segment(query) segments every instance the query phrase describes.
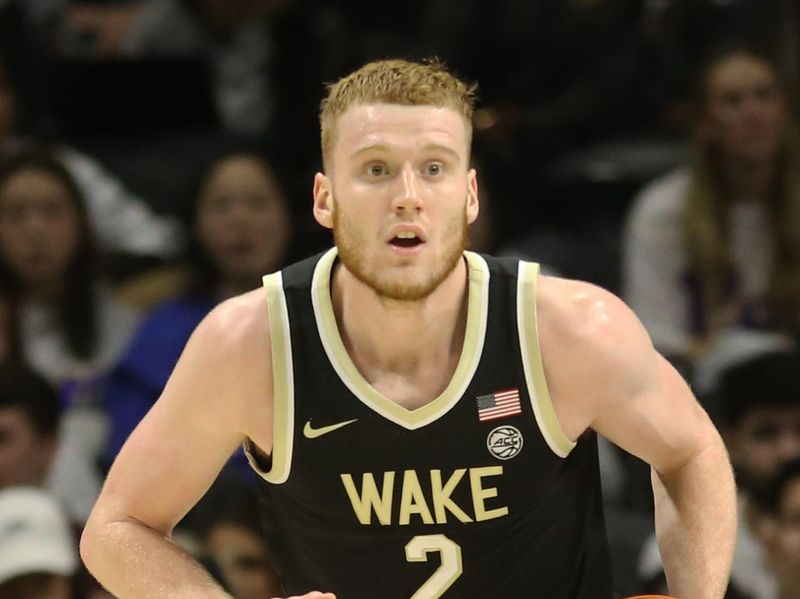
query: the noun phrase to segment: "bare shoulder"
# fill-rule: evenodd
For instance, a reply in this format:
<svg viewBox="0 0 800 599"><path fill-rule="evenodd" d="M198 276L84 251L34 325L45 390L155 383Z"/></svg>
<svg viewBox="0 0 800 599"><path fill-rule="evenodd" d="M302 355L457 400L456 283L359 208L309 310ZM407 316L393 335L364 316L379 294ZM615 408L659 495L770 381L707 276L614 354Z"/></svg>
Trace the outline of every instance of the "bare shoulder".
<svg viewBox="0 0 800 599"><path fill-rule="evenodd" d="M269 446L270 422L264 422L264 414L271 414L272 380L271 356L268 313L263 289L257 289L222 302L212 310L196 328L185 349L164 394L170 397L170 386L179 389L202 386L209 401L216 401L225 406L228 415L242 425L244 434L260 439Z"/></svg>
<svg viewBox="0 0 800 599"><path fill-rule="evenodd" d="M589 427L621 447L652 465L660 472L670 472L719 438L711 422L686 383L670 364L654 349L644 328L634 314L621 300L605 290L586 283L541 276L537 301L540 347L550 394L556 414L565 434L574 440Z"/></svg>
<svg viewBox="0 0 800 599"><path fill-rule="evenodd" d="M628 353L652 348L648 335L631 309L617 296L595 285L585 282L540 275L536 308L539 330L544 342L557 341L572 353L576 351L607 360L633 358Z"/></svg>
<svg viewBox="0 0 800 599"><path fill-rule="evenodd" d="M590 424L597 413L610 401L635 395L651 380L658 366L658 357L644 328L628 306L613 294L597 286L584 282L545 276L539 278L536 308L539 339L545 371L556 411L566 433L573 439Z"/></svg>
<svg viewBox="0 0 800 599"><path fill-rule="evenodd" d="M194 334L200 338L202 343L210 345L208 349L226 353L232 351L237 355L263 346L265 340L269 341L269 320L263 289L257 289L224 301L215 307L200 324Z"/></svg>

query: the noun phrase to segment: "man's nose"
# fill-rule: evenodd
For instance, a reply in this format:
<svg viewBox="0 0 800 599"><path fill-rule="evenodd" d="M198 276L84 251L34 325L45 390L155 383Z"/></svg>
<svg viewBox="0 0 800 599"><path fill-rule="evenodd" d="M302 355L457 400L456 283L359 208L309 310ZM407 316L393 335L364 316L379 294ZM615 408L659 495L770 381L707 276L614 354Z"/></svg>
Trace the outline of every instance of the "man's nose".
<svg viewBox="0 0 800 599"><path fill-rule="evenodd" d="M399 178L400 184L394 200L394 205L397 210L419 210L422 206L418 177L414 170L410 164L405 164L402 169Z"/></svg>

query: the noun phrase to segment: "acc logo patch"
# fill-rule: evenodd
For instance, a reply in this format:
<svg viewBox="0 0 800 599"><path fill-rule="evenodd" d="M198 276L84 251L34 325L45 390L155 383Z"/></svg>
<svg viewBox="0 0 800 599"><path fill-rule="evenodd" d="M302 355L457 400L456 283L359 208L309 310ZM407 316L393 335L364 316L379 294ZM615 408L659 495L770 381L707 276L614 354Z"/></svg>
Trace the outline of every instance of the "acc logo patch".
<svg viewBox="0 0 800 599"><path fill-rule="evenodd" d="M512 458L519 454L523 445L523 438L519 430L513 426L506 425L497 427L490 432L487 437L487 447L490 453L497 458L503 460L507 460Z"/></svg>

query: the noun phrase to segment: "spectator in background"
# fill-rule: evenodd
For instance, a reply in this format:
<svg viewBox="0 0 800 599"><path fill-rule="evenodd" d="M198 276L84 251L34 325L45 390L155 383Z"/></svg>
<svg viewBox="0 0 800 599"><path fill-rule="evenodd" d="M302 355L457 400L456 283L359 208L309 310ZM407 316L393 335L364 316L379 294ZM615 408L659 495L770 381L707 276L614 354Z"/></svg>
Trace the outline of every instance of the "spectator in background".
<svg viewBox="0 0 800 599"><path fill-rule="evenodd" d="M41 599L55 599L61 595L40 594L28 595L27 590L50 584L60 588L64 586L62 582L53 581L49 575L35 574L31 567L52 564L52 555L46 548L66 556L60 544L66 542L60 533L62 513L54 514L50 497L58 499L57 490L50 484L53 479L49 474L54 466L54 459L57 453L61 410L56 392L43 378L23 365L7 361L0 361L0 498L0 555L0 597ZM41 536L35 533L31 539L28 531L12 537L4 524L18 512L6 510L11 506L17 506L23 500L31 502L46 521L41 524ZM98 599L109 597L84 568L80 565L75 573L73 583L76 593L72 599ZM77 554L77 540L82 524L69 517L74 534L70 538L69 554ZM17 578L26 567L29 574ZM57 537L50 539L43 536L52 533ZM38 494L31 489L39 489L43 494ZM19 515L21 521L25 522L25 516Z"/></svg>
<svg viewBox="0 0 800 599"><path fill-rule="evenodd" d="M784 466L776 481L773 492L771 523L765 527L764 533L770 564L778 583L778 592L775 599L792 599L800 597L800 459L796 459Z"/></svg>
<svg viewBox="0 0 800 599"><path fill-rule="evenodd" d="M744 329L791 331L797 326L800 303L800 147L778 68L765 56L745 46L733 46L713 54L700 71L696 101L697 115L691 164L668 174L647 186L634 201L624 238L624 296L645 325L657 348L674 360L692 362L717 342L724 342L725 333Z"/></svg>
<svg viewBox="0 0 800 599"><path fill-rule="evenodd" d="M792 0L648 0L650 4L660 5L665 76L668 83L666 91L677 104L681 103L692 86L691 78L692 66L706 54L711 46L718 45L721 39L733 37L763 47L768 47L781 61L788 73L797 73L797 56L792 56L797 50L798 16L796 2ZM796 77L786 82L796 86Z"/></svg>
<svg viewBox="0 0 800 599"><path fill-rule="evenodd" d="M56 500L43 490L32 487L9 487L0 490L0 597L19 599L83 599L76 595L72 577L78 569L78 557L77 542L69 523Z"/></svg>
<svg viewBox="0 0 800 599"><path fill-rule="evenodd" d="M107 388L107 408L111 421L111 430L106 455L109 464L129 434L157 399L194 328L218 302L258 286L262 276L281 267L286 260L293 232L286 198L269 163L259 155L247 152L224 154L203 171L193 197L189 227L192 238L192 250L189 258L191 275L183 295L158 307L145 318L123 358L112 372Z"/></svg>
<svg viewBox="0 0 800 599"><path fill-rule="evenodd" d="M764 522L765 510L776 478L785 464L800 457L800 355L795 351L776 351L749 357L731 365L719 375L714 391L708 399L713 405L712 413L719 413L721 432L728 448L738 483L740 519L731 577L731 598L736 592L751 599L774 599L775 581L767 566L766 554L759 535ZM646 547L642 557L640 574L647 583L646 592L659 592L658 579L662 574L654 538Z"/></svg>
<svg viewBox="0 0 800 599"><path fill-rule="evenodd" d="M27 363L59 390L67 410L61 429L59 449L51 483L77 521L84 521L100 488L100 477L94 466L105 437L105 416L95 402L94 387L118 359L128 342L137 322L137 315L113 298L110 290L99 282L94 267L96 255L84 199L78 186L60 162L51 153L32 151L17 155L0 168L0 286L7 291L10 320L19 337L20 361Z"/></svg>
<svg viewBox="0 0 800 599"><path fill-rule="evenodd" d="M182 235L176 220L156 215L143 200L135 196L93 159L66 145L56 145L53 151L68 171L85 198L93 233L104 251L143 257L168 258L175 255L182 247ZM11 67L4 56L0 55L0 155L8 155L28 151L33 144L30 140L20 136L17 127L19 119L19 101Z"/></svg>
<svg viewBox="0 0 800 599"><path fill-rule="evenodd" d="M81 191L64 166L50 152L37 150L16 155L0 167L0 279L9 296L13 318L18 322L21 347L25 360L54 384L61 385L69 381L93 379L114 362L127 341L137 319L134 314L114 301L109 290L99 283L95 269L97 257L88 215Z"/></svg>
<svg viewBox="0 0 800 599"><path fill-rule="evenodd" d="M0 489L16 485L39 486L43 488L56 450L60 409L56 393L44 379L26 368L6 362L0 362Z"/></svg>

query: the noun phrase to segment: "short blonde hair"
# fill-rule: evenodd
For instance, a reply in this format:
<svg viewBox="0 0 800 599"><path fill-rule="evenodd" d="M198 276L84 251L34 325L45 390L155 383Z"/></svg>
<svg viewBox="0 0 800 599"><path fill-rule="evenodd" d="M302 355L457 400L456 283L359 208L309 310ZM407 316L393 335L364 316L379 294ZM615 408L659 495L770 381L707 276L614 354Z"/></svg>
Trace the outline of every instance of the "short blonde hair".
<svg viewBox="0 0 800 599"><path fill-rule="evenodd" d="M467 127L467 144L471 144L472 122L477 86L463 82L447 69L444 63L435 58L419 62L395 59L370 62L336 82L327 86L328 96L321 101L320 114L322 157L325 170L329 171L332 150L336 139L335 129L338 118L352 106L361 104L382 103L416 106L423 105L452 108L462 115Z"/></svg>

